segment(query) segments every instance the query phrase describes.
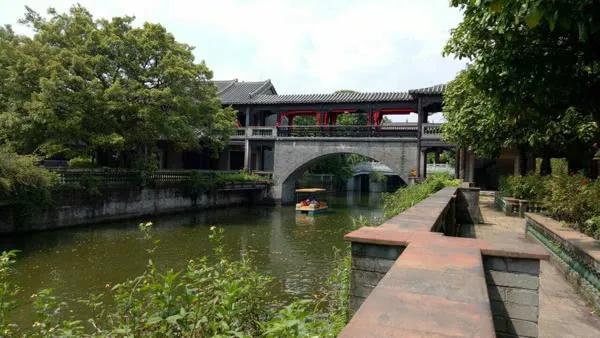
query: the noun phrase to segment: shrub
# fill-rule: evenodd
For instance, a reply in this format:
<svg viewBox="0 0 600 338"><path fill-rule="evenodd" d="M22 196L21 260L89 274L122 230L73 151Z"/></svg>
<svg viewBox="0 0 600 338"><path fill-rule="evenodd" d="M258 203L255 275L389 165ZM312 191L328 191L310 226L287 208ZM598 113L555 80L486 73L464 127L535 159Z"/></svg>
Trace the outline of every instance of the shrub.
<svg viewBox="0 0 600 338"><path fill-rule="evenodd" d="M70 159L68 162L69 167L72 168L92 168L96 167L94 165L91 157L77 157Z"/></svg>
<svg viewBox="0 0 600 338"><path fill-rule="evenodd" d="M537 174L529 174L525 176L516 176L502 177L500 181L500 190L504 196L536 201L542 199L546 193L546 187L545 183L546 179L544 177Z"/></svg>
<svg viewBox="0 0 600 338"><path fill-rule="evenodd" d="M4 253L0 258L0 329L2 336L70 337L81 336L106 337L187 337L228 336L251 337L262 336L271 337L306 336L335 337L348 320L350 255L345 253L328 281L322 294L314 299L293 301L285 307L270 296L271 278L259 273L247 258L233 262L224 255L222 246L223 230L212 227L210 237L217 262L212 263L205 257L189 261L185 270L159 269L149 260L146 271L139 276L115 285L104 294L93 294L79 302L89 307L92 314L90 319L83 320L70 311L67 303L56 298L49 289L42 290L31 297L38 318L31 328L19 330L17 326L8 322L8 314L15 307L12 299L16 293L8 267L13 263L14 253ZM151 239L151 223L139 225L146 239Z"/></svg>
<svg viewBox="0 0 600 338"><path fill-rule="evenodd" d="M598 230L600 226L600 180L592 181L580 174L566 175L568 174L553 175L547 182L547 193L544 199L545 206L549 215L558 220L566 222L593 237L600 239L600 234Z"/></svg>
<svg viewBox="0 0 600 338"><path fill-rule="evenodd" d="M14 259L16 255L16 251L12 251L8 252L3 252L0 256L0 336L5 337L14 336L15 326L8 321L8 316L11 311L17 307L14 298L18 292L18 288L11 281L11 270L14 263Z"/></svg>
<svg viewBox="0 0 600 338"><path fill-rule="evenodd" d="M594 216L587 220L586 220L581 229L583 232L592 237L600 240L600 215L598 216Z"/></svg>
<svg viewBox="0 0 600 338"><path fill-rule="evenodd" d="M402 188L393 193L384 194L384 218L390 218L400 213L426 198L431 194L438 191L447 186L458 186L460 181L445 173L441 174L433 174L421 183Z"/></svg>
<svg viewBox="0 0 600 338"><path fill-rule="evenodd" d="M589 180L579 173L574 175L555 175L547 182L548 192L544 200L548 211L553 217L570 223L581 224L591 216L589 213L590 211L589 194L586 187Z"/></svg>
<svg viewBox="0 0 600 338"><path fill-rule="evenodd" d="M239 171L241 172L229 173L216 173L214 176L215 184L219 186L224 184L228 182L244 182L259 181L263 181L266 179L258 175L251 174L245 171Z"/></svg>
<svg viewBox="0 0 600 338"><path fill-rule="evenodd" d="M383 173L376 171L369 173L369 179L374 182L380 183L385 183L387 180L387 175L386 177Z"/></svg>
<svg viewBox="0 0 600 338"><path fill-rule="evenodd" d="M20 155L4 147L0 147L0 199L4 199L14 203L15 217L16 223L23 224L34 214L51 203L50 189L55 185L58 180L58 176L54 173L38 166L39 159L35 156L31 155Z"/></svg>

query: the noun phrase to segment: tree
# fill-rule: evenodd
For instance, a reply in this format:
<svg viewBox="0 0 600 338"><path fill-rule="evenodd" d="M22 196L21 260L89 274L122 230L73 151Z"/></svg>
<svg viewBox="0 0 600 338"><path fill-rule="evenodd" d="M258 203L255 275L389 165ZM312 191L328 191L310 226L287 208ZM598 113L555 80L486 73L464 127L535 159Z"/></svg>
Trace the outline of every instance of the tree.
<svg viewBox="0 0 600 338"><path fill-rule="evenodd" d="M368 118L366 113L344 113L339 115L337 119L337 123L340 125L351 126L357 126L362 125L364 126L368 124Z"/></svg>
<svg viewBox="0 0 600 338"><path fill-rule="evenodd" d="M507 146L527 147L547 156L560 154L570 156L570 164L577 169L577 160L590 155L592 141L599 138L600 108L600 65L598 56L600 52L600 3L592 0L545 1L489 0L475 1L453 0L451 4L462 9L465 18L453 31L443 53L471 60L469 67L452 82L445 94L445 109L448 122L445 131L448 138L464 146L470 146L479 154L494 155Z"/></svg>
<svg viewBox="0 0 600 338"><path fill-rule="evenodd" d="M149 160L148 156L159 140L167 140L180 149L190 149L204 146L214 150L223 148L235 126L235 112L230 108L222 109L214 86L209 81L213 75L204 62L194 63L193 48L178 41L159 24L145 23L140 27L132 27L133 17L115 17L110 20L96 19L82 6L76 5L67 13L58 13L53 9L48 10L49 18L45 18L29 8L21 22L31 27L35 33L31 38L15 34L9 25L0 29L0 75L3 79L0 89L0 143L9 144L21 153L35 153L45 157L60 156L71 158L78 155L91 155L99 151L116 151L123 155L126 165L132 166L136 159Z"/></svg>

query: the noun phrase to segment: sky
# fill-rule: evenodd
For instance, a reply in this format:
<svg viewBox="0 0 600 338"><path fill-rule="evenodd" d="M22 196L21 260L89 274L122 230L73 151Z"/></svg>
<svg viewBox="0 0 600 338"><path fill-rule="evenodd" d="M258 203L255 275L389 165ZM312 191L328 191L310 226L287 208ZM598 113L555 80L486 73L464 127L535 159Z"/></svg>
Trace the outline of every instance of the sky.
<svg viewBox="0 0 600 338"><path fill-rule="evenodd" d="M232 0L193 1L109 0L96 1L40 0L0 0L0 24L9 24L20 34L33 34L29 28L17 23L25 11L26 5L43 14L50 5L62 13L75 3L83 5L96 17L135 16L137 26L147 21L162 24L180 41L196 47L194 51L197 61L204 60L214 73L214 79L220 80L237 78L241 81L258 81L271 79L279 94L306 93L327 93L342 89L361 91L403 91L442 83L453 79L457 72L465 67L465 62L442 56L442 50L451 29L459 23L462 17L458 9L449 7L447 0Z"/></svg>

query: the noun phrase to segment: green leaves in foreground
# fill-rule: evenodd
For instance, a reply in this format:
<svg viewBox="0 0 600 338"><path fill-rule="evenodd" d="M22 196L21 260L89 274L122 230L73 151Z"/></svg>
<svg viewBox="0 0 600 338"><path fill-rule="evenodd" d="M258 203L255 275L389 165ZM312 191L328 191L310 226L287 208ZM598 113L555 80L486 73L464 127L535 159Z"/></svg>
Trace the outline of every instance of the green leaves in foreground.
<svg viewBox="0 0 600 338"><path fill-rule="evenodd" d="M92 315L87 319L77 318L68 314L68 304L53 296L51 290L42 290L32 298L38 318L31 329L19 329L7 319L15 304L11 299L16 295L16 286L9 281L10 266L14 260L14 253L3 253L0 260L0 328L3 336L20 335L39 337L67 337L71 336L110 337L163 337L168 336L197 337L311 337L315 336L334 337L346 323L349 282L349 255L339 261L322 293L313 300L296 300L284 306L270 294L271 278L259 273L247 259L233 261L225 257L222 246L223 229L212 227L209 238L215 248L216 262L212 262L206 257L190 260L184 270L160 269L150 260L144 273L132 279L115 285L105 294L95 294L79 302L88 306ZM148 239L151 225L143 224L144 237Z"/></svg>

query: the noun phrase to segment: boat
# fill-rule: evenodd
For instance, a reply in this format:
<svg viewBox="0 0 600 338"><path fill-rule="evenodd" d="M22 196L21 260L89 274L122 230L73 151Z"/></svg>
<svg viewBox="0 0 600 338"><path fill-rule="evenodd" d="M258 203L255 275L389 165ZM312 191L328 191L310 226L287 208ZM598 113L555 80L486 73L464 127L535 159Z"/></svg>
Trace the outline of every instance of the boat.
<svg viewBox="0 0 600 338"><path fill-rule="evenodd" d="M317 196L327 192L327 189L317 188L303 188L301 189L296 189L297 202L296 205L296 212L301 214L312 215L318 214L323 212L328 209L327 203L321 198L317 198Z"/></svg>

